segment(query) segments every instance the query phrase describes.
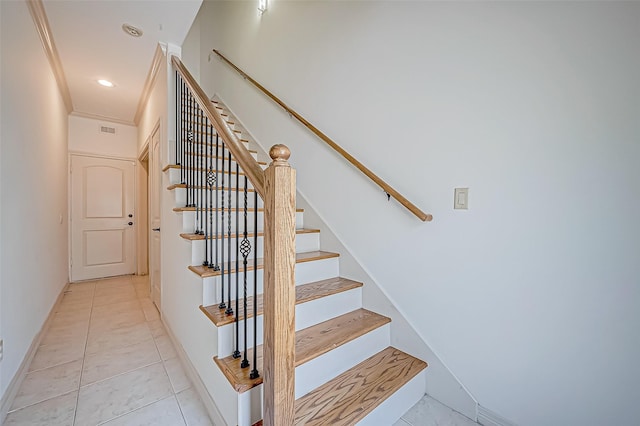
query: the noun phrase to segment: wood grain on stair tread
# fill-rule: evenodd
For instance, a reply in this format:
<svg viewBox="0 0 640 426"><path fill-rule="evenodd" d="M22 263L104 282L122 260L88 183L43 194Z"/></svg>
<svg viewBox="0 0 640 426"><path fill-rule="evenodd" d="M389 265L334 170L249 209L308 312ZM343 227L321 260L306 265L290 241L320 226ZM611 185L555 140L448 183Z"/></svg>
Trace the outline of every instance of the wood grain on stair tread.
<svg viewBox="0 0 640 426"><path fill-rule="evenodd" d="M340 277L332 278L302 285L296 286L296 304L301 304L334 294L336 294L356 288L362 287L363 283ZM235 315L226 315L224 309L220 309L217 304L200 308L217 327L233 323L235 320ZM254 297L247 297L247 306L248 318L253 318L253 309ZM262 297L260 293L257 298L257 305L258 315L262 315L263 310ZM239 306L243 306L244 299L239 299ZM235 300L233 300L232 305L235 309ZM240 319L244 318L244 315L239 315Z"/></svg>
<svg viewBox="0 0 640 426"><path fill-rule="evenodd" d="M314 359L367 333L390 322L389 318L364 309L356 310L296 332L295 367L299 366ZM262 383L262 378L250 379L249 372L254 368L241 368L241 359L234 358L229 356L224 358L213 357L216 363L235 390L240 393L244 392ZM257 364L258 371L262 371L262 345L258 345L257 350ZM253 360L253 351L251 348L248 352L248 359Z"/></svg>
<svg viewBox="0 0 640 426"><path fill-rule="evenodd" d="M204 235L202 234L187 233L183 233L179 235L184 239L191 241L204 240ZM318 229L309 229L304 228L300 229L296 229L296 234L300 235L301 234L305 234L318 233L321 231ZM250 238L254 236L254 232L248 232L246 237ZM264 237L264 232L258 232L258 237ZM219 239L223 237L221 233L216 237ZM231 238L234 239L236 235L231 233ZM216 238L215 234L209 238L214 239ZM227 236L225 233L225 239Z"/></svg>
<svg viewBox="0 0 640 426"><path fill-rule="evenodd" d="M337 257L339 257L338 253L319 251L314 251L310 252L296 253L296 263L301 263ZM211 268L199 265L197 266L192 265L187 268L202 278L217 276L221 275L222 271L215 271ZM240 265L242 263L233 261L231 264L231 273L240 272L244 271L244 267ZM257 269L263 269L263 258L257 258ZM247 267L247 271L253 270L253 260L249 260ZM228 267L228 262L226 262L224 267ZM226 268L224 272L229 272Z"/></svg>
<svg viewBox="0 0 640 426"><path fill-rule="evenodd" d="M195 211L198 209L195 207L174 207L173 210L174 212ZM251 207L246 210L249 212L253 212L257 209ZM234 212L237 210L240 211L243 211L243 208L237 209L235 207L230 210ZM300 208L295 210L297 211L296 212L300 213L304 212L304 209ZM258 208L258 212L264 212L264 208ZM224 210L220 208L215 209L215 208L212 210L216 211L220 211ZM226 212L230 209L224 208L225 213Z"/></svg>
<svg viewBox="0 0 640 426"><path fill-rule="evenodd" d="M366 360L304 396L296 400L296 411L295 424L314 425L352 425L363 419L378 406L410 380L428 366L425 362L392 347L389 347Z"/></svg>

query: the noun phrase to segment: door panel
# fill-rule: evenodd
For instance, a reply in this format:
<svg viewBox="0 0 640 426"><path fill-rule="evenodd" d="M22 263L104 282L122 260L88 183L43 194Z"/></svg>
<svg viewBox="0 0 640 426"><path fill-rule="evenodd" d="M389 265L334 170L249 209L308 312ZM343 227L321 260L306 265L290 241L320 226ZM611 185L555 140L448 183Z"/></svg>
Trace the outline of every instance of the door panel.
<svg viewBox="0 0 640 426"><path fill-rule="evenodd" d="M77 155L71 155L71 280L75 281L129 274L134 272L135 251L133 202L134 198L134 171L135 163L131 161L110 159Z"/></svg>

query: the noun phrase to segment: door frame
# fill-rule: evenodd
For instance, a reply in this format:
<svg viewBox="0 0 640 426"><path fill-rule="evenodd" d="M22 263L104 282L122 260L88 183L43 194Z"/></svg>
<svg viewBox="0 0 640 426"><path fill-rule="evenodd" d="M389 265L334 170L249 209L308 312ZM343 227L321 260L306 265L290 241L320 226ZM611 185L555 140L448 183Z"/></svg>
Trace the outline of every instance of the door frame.
<svg viewBox="0 0 640 426"><path fill-rule="evenodd" d="M138 215L135 210L137 206L137 182L135 177L137 173L137 159L133 158L104 155L96 154L73 150L69 150L67 157L67 223L69 224L68 229L68 279L71 283L72 271L72 245L73 241L72 228L72 205L73 201L72 196L72 156L80 156L105 159L128 161L136 163L134 167L134 198L133 202L134 210L134 217ZM137 264L137 247L138 242L136 238L134 238L134 243L136 247L134 247L134 264ZM137 235L137 221L134 220L134 235Z"/></svg>
<svg viewBox="0 0 640 426"><path fill-rule="evenodd" d="M151 247L153 234L150 230L152 223L153 203L151 199L153 192L152 184L155 182L157 186L158 202L158 215L160 223L160 227L162 227L162 215L163 173L162 169L163 161L163 137L164 137L162 121L160 117L146 138L144 150L146 151L148 159L147 202L148 207L147 212L147 241L149 276L149 283L150 297L155 304L157 299L161 304L162 292L162 236L161 232L159 233L158 262L157 266L160 274L159 293L158 297L154 297L154 283L152 280L152 252ZM153 136L157 133L158 137L158 152L153 152ZM159 159L158 164L157 176L155 179L152 175L154 168L153 162L155 158ZM157 306L158 311L162 312L161 306Z"/></svg>
<svg viewBox="0 0 640 426"><path fill-rule="evenodd" d="M138 157L138 163L139 167L136 173L136 205L138 221L139 226L136 234L137 242L137 250L136 275L149 275L149 228L148 224L149 218L148 204L149 194L149 139L147 139L144 144Z"/></svg>

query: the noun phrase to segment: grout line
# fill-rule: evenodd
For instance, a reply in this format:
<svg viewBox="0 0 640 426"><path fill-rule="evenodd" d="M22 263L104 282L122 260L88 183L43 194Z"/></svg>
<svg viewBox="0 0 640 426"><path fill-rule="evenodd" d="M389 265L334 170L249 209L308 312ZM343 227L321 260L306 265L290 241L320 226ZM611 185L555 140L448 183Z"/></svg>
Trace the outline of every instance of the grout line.
<svg viewBox="0 0 640 426"><path fill-rule="evenodd" d="M126 413L121 414L117 416L103 422L98 423L97 426L103 425L117 419L122 417L133 413L149 406L159 402L170 398L173 397L176 399L176 403L177 403L179 407L179 404L175 395L176 394L174 394L157 400L144 405ZM185 424L186 426L186 422L185 420Z"/></svg>
<svg viewBox="0 0 640 426"><path fill-rule="evenodd" d="M95 297L96 288L96 284L94 282L93 287L93 293L91 301L91 307L89 315L89 320L87 328L87 334L85 340L85 346L82 359L82 363L80 371L80 376L78 380L78 385L77 394L74 412L73 417L72 425L76 425L76 420L78 408L79 399L80 391L81 386L84 367L86 356L88 344L88 337L91 324L91 319L93 311L93 305Z"/></svg>

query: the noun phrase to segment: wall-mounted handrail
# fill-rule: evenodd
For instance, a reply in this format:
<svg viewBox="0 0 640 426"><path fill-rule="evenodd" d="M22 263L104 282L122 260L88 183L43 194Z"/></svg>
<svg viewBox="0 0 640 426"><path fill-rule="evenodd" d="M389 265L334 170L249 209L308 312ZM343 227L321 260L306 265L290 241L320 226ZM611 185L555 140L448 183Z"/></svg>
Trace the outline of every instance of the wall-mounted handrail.
<svg viewBox="0 0 640 426"><path fill-rule="evenodd" d="M230 131L224 124L221 117L212 104L203 90L197 83L188 70L176 56L172 56L172 63L175 68L181 75L185 83L192 93L194 98L214 126L217 132L221 137L235 159L249 179L260 196L264 199L265 195L265 177L264 172L258 163L252 156L249 151L239 144Z"/></svg>
<svg viewBox="0 0 640 426"><path fill-rule="evenodd" d="M350 163L358 169L385 191L385 193L397 200L402 205L410 211L422 221L432 221L432 215L425 213L378 176L361 163L335 142L295 111L255 80L234 64L217 50L213 48L213 52L252 84L299 121L313 133L341 155Z"/></svg>

